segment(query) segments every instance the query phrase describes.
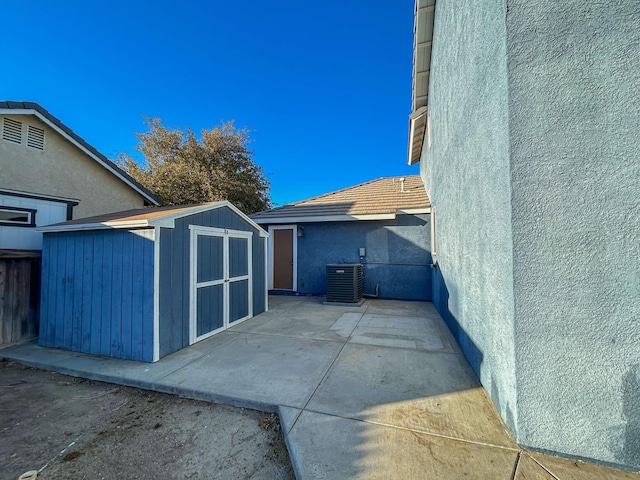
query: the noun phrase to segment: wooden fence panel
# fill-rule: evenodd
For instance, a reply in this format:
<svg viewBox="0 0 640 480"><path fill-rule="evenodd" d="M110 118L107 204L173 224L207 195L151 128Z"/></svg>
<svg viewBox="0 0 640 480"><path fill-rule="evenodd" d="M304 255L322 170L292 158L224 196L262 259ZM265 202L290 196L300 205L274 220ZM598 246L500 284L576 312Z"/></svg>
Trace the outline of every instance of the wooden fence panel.
<svg viewBox="0 0 640 480"><path fill-rule="evenodd" d="M22 342L38 336L40 284L41 259L39 252L26 252L4 251L0 253L0 345Z"/></svg>

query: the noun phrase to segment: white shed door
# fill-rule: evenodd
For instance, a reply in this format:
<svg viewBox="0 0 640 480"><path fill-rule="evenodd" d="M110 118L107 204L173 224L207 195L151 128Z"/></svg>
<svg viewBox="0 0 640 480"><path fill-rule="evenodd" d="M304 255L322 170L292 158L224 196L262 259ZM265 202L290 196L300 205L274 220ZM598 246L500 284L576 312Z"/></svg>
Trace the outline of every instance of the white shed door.
<svg viewBox="0 0 640 480"><path fill-rule="evenodd" d="M191 243L190 268L190 344L194 343L226 329L230 326L252 317L252 234L248 232L195 226L190 226Z"/></svg>

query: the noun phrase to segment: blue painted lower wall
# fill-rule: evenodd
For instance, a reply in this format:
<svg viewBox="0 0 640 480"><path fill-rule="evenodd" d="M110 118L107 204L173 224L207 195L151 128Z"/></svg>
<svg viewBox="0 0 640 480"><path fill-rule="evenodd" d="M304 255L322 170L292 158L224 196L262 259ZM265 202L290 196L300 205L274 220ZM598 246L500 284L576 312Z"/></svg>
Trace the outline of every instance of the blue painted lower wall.
<svg viewBox="0 0 640 480"><path fill-rule="evenodd" d="M395 220L310 223L299 224L304 228L304 236L297 238L298 292L310 294L326 294L326 265L333 263L360 263L359 248L364 246L366 254L363 260L364 292L373 294L378 284L380 298L412 300L431 300L431 275L430 232L429 215L399 215Z"/></svg>
<svg viewBox="0 0 640 480"><path fill-rule="evenodd" d="M46 233L43 240L40 331L39 344L46 347L59 348L100 355L153 362L153 279L154 243L150 238L123 230L100 230L85 232L61 233Z"/></svg>

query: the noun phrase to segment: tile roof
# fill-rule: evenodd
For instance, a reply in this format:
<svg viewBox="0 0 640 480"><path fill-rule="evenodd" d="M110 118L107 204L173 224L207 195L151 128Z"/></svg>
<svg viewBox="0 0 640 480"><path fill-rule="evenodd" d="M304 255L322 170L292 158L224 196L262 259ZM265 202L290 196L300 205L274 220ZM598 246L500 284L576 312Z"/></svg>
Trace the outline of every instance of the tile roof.
<svg viewBox="0 0 640 480"><path fill-rule="evenodd" d="M427 210L431 205L419 174L410 176L381 178L340 190L254 214L249 217L260 223L267 223L271 220L292 218L313 220L313 217L346 217L341 219L356 218L371 215L394 215L401 210ZM404 191L402 191L402 178L404 178Z"/></svg>
<svg viewBox="0 0 640 480"><path fill-rule="evenodd" d="M113 173L139 193L148 201L152 204L159 205L161 201L154 194L140 184L117 165L102 154L40 105L34 102L0 101L0 110L16 110L15 114L26 114L26 112L20 112L20 110L34 110L44 117L45 121L50 123L54 127L62 131L74 141L89 152L95 159Z"/></svg>

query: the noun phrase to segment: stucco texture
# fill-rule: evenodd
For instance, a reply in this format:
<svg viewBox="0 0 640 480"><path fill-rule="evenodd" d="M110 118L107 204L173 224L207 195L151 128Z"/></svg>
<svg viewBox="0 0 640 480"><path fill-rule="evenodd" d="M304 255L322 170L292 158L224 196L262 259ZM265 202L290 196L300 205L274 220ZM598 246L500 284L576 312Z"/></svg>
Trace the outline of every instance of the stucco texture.
<svg viewBox="0 0 640 480"><path fill-rule="evenodd" d="M326 294L326 265L333 263L360 263L359 248L363 247L367 250L363 262L363 288L366 293L373 294L378 284L380 298L414 300L431 300L431 277L430 232L429 215L399 215L396 220L309 223L302 224L305 236L297 238L298 265L298 293Z"/></svg>
<svg viewBox="0 0 640 480"><path fill-rule="evenodd" d="M429 101L430 131L423 147L421 172L435 210L437 275L434 284L434 300L520 445L640 470L640 134L640 28L640 3L636 0L543 2L483 0L437 0Z"/></svg>
<svg viewBox="0 0 640 480"><path fill-rule="evenodd" d="M540 2L510 1L507 23L512 200L513 210L514 279L519 418L519 441L525 445L640 468L640 134L640 121L640 4L637 0Z"/></svg>
<svg viewBox="0 0 640 480"><path fill-rule="evenodd" d="M436 7L429 104L431 130L425 139L421 162L421 171L431 202L435 205L436 251L434 258L438 264L434 280L434 302L508 425L513 431L517 431L516 387L513 318L512 261L508 126L508 98L505 43L504 2L481 0L456 1L438 0Z"/></svg>
<svg viewBox="0 0 640 480"><path fill-rule="evenodd" d="M78 199L80 203L73 209L73 218L80 218L136 208L143 208L144 200L142 196L75 146L33 115L13 115L10 117L25 124L30 124L45 130L45 149L42 151L28 147L24 144L16 144L0 140L0 187L48 196L55 196Z"/></svg>

